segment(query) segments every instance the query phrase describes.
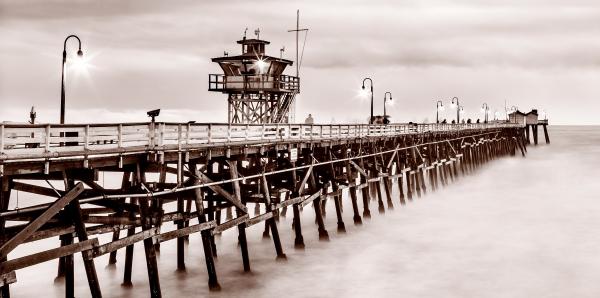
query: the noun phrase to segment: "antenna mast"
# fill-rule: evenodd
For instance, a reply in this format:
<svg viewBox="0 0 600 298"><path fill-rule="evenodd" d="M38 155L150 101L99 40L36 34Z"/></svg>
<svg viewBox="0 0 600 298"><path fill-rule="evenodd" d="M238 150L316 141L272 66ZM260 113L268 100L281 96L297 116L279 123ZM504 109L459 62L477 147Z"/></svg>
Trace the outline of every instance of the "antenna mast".
<svg viewBox="0 0 600 298"><path fill-rule="evenodd" d="M290 30L287 31L290 32L295 32L296 34L296 57L295 61L296 67L296 77L299 78L299 32L302 31L308 31L308 29L306 28L300 29L299 22L299 8L297 11L297 16L296 29ZM294 122L293 121L295 117L295 101L294 101L291 106L290 117L290 122Z"/></svg>
<svg viewBox="0 0 600 298"><path fill-rule="evenodd" d="M295 61L296 65L296 76L299 77L299 32L302 31L308 31L308 29L306 28L300 29L299 22L299 8L297 11L297 24L296 29L290 30L287 31L290 32L295 32L296 34L296 57Z"/></svg>

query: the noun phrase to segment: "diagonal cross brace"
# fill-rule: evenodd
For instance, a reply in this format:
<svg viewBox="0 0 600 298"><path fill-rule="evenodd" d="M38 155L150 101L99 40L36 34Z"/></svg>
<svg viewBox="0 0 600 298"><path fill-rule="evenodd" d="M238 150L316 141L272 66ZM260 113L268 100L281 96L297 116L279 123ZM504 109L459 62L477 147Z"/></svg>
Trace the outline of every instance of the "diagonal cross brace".
<svg viewBox="0 0 600 298"><path fill-rule="evenodd" d="M216 192L232 203L234 205L245 213L247 213L247 207L242 204L235 196L228 192L219 185L209 185L208 187L212 190ZM213 181L203 173L199 171L196 172L201 175L197 176L199 177L202 183L212 183Z"/></svg>
<svg viewBox="0 0 600 298"><path fill-rule="evenodd" d="M9 253L22 243L46 223L55 215L72 201L80 194L84 191L84 185L80 182L62 197L53 203L41 214L15 236L3 244L0 248L0 258L6 258Z"/></svg>

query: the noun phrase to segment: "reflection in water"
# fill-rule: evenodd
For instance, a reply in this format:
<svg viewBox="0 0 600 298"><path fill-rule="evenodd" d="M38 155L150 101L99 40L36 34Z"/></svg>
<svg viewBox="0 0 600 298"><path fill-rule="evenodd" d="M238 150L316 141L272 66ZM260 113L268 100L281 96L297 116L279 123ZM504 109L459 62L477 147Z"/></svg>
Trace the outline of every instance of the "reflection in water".
<svg viewBox="0 0 600 298"><path fill-rule="evenodd" d="M248 231L252 273L243 273L241 257L236 244L236 230L232 229L217 238L218 253L217 268L222 291L212 294L208 290L200 235L191 235L186 254L187 272L176 272L176 241L162 243L159 258L161 285L164 297L274 297L280 295L290 297L600 297L600 285L596 282L600 269L600 260L597 256L600 238L597 227L600 223L599 183L600 171L600 130L596 127L550 127L552 145L530 146L527 158L506 158L494 161L474 175L462 178L460 182L435 193L430 193L402 207L398 204L398 194L394 192L396 209L383 215L376 214L361 226L353 226L350 209L343 214L348 234L337 234L333 203L326 204L329 210L326 222L331 238L331 242L319 242L313 211L308 209L302 214L306 251L294 250L290 213L278 223L288 261L278 263L272 241L262 239L262 225L253 226ZM135 247L133 288L120 287L123 274L123 252L119 252L117 266L106 267L108 256L95 259L104 297L147 297L149 292L142 243ZM17 272L18 283L11 287L14 297L64 297L62 282L52 283L56 270L56 260ZM89 296L81 257L76 255L76 293L81 297ZM39 250L42 246L30 246L26 249L20 248L20 253ZM376 202L372 202L371 209L376 211Z"/></svg>

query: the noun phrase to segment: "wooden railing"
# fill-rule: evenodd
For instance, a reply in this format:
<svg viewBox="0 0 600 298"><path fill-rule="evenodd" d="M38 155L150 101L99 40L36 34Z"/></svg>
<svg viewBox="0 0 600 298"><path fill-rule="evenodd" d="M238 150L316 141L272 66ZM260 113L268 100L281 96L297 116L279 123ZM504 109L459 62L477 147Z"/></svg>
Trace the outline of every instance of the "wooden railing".
<svg viewBox="0 0 600 298"><path fill-rule="evenodd" d="M247 75L241 75L237 76L218 74L209 74L209 91L243 90L268 90L266 89L277 90L294 91L299 92L300 83L298 77L285 75L273 76L265 74Z"/></svg>
<svg viewBox="0 0 600 298"><path fill-rule="evenodd" d="M105 154L152 150L180 150L188 148L233 144L279 142L284 141L315 141L370 137L389 136L430 132L442 132L479 129L491 129L507 127L519 127L523 125L504 123L472 124L400 124L378 125L350 124L314 125L306 124L267 124L263 125L251 124L195 123L168 123L158 122L154 123L88 124L38 124L34 125L18 124L0 124L0 161L82 155Z"/></svg>

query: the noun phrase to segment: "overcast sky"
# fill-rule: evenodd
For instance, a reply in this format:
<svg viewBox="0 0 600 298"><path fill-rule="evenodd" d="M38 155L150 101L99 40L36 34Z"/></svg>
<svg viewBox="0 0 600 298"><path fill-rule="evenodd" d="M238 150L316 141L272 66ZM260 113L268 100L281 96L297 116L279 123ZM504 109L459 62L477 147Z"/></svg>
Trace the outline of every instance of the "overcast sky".
<svg viewBox="0 0 600 298"><path fill-rule="evenodd" d="M255 28L260 28L262 39L271 40L267 53L277 57L282 46L286 48L285 57L294 60L295 35L286 31L295 27L296 8L301 10L301 26L309 28L301 71L302 90L297 103L297 120L302 120L311 112L317 122L365 122L369 112L369 101L357 95L364 77L374 78L375 114L381 114L384 92L392 91L394 106L387 109L395 121L434 121L436 100L442 100L449 107L450 98L458 96L469 118L481 118L480 107L485 101L494 110L504 111L504 103L527 111L533 107L546 111L552 124L600 124L600 1L566 0L504 0L326 1L322 0L284 1L51 1L0 0L0 121L26 121L30 107L36 106L39 122L59 122L61 58L64 37L76 33L82 40L85 57L91 65L87 72L69 68L67 75L67 123L89 122L146 121L145 111L156 108L165 110L159 119L171 121L227 122L226 95L207 91L208 73L221 73L219 66L209 60L227 51L233 55L241 51L235 41L241 38L246 27L251 37ZM72 39L68 45L69 56L75 55L78 45ZM451 119L456 115L448 108L440 117ZM286 73L295 74L291 67Z"/></svg>

